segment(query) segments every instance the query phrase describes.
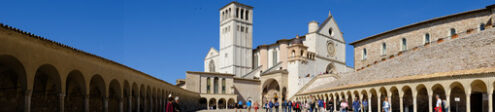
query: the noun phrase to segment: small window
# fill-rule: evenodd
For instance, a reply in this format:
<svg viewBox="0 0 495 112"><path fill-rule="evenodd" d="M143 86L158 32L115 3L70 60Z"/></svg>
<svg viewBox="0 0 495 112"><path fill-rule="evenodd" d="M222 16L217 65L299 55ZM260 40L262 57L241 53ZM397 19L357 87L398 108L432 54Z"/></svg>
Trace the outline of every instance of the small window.
<svg viewBox="0 0 495 112"><path fill-rule="evenodd" d="M382 43L382 53L381 51L382 55L386 55L386 49L387 51L386 43Z"/></svg>
<svg viewBox="0 0 495 112"><path fill-rule="evenodd" d="M249 21L248 16L249 18L249 12L250 11L246 10L246 16L245 16L247 21L248 19Z"/></svg>
<svg viewBox="0 0 495 112"><path fill-rule="evenodd" d="M236 8L236 15L235 13L237 19L238 17L239 19L239 8Z"/></svg>
<svg viewBox="0 0 495 112"><path fill-rule="evenodd" d="M244 28L245 27L241 26L241 32L244 32Z"/></svg>
<svg viewBox="0 0 495 112"><path fill-rule="evenodd" d="M362 60L365 60L367 57L367 51L365 47L362 51L363 56L362 54Z"/></svg>
<svg viewBox="0 0 495 112"><path fill-rule="evenodd" d="M272 59L273 63L272 61L273 65L274 65L278 63L278 59L277 61L278 57L277 54L278 54L276 49L273 49L272 54Z"/></svg>
<svg viewBox="0 0 495 112"><path fill-rule="evenodd" d="M244 9L241 9L240 13L242 13L240 15L240 19L243 19L244 17Z"/></svg>
<svg viewBox="0 0 495 112"><path fill-rule="evenodd" d="M430 43L430 34L428 33L426 33L424 37L424 44Z"/></svg>
<svg viewBox="0 0 495 112"><path fill-rule="evenodd" d="M407 40L404 38L402 38L402 43L401 50L403 51L407 50Z"/></svg>
<svg viewBox="0 0 495 112"><path fill-rule="evenodd" d="M481 22L479 30L481 31L485 30L485 25L486 24L482 23Z"/></svg>
<svg viewBox="0 0 495 112"><path fill-rule="evenodd" d="M329 31L328 31L330 36L333 36L333 31L332 30L334 29L330 28Z"/></svg>
<svg viewBox="0 0 495 112"><path fill-rule="evenodd" d="M456 34L456 30L453 28L451 28L450 31L450 36L454 36Z"/></svg>
<svg viewBox="0 0 495 112"><path fill-rule="evenodd" d="M295 55L295 51L293 50L291 54L292 57L296 56Z"/></svg>
<svg viewBox="0 0 495 112"><path fill-rule="evenodd" d="M211 80L208 76L207 81L207 92L208 94L211 93Z"/></svg>

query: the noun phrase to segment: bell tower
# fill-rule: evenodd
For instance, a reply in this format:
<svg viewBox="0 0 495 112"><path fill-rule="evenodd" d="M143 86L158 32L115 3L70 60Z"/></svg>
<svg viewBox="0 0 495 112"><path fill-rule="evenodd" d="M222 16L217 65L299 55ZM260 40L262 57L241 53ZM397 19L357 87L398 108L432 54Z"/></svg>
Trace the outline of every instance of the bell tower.
<svg viewBox="0 0 495 112"><path fill-rule="evenodd" d="M226 5L220 9L220 45L219 58L222 63L219 67L219 72L224 73L229 73L233 74L238 77L242 75L247 74L252 68L252 33L253 7L239 3L234 1Z"/></svg>

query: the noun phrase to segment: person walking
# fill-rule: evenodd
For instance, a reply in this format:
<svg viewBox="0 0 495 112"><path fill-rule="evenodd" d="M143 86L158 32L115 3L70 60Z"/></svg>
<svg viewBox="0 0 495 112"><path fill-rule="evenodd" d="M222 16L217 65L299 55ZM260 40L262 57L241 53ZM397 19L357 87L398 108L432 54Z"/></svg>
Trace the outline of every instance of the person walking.
<svg viewBox="0 0 495 112"><path fill-rule="evenodd" d="M269 112L269 107L268 102L265 102L264 106L265 110L265 112Z"/></svg>
<svg viewBox="0 0 495 112"><path fill-rule="evenodd" d="M362 103L363 107L362 105L363 109L363 112L368 112L368 102L365 98Z"/></svg>
<svg viewBox="0 0 495 112"><path fill-rule="evenodd" d="M254 102L253 106L254 108L254 112L258 112L257 111L259 107L258 103L256 102L258 101Z"/></svg>
<svg viewBox="0 0 495 112"><path fill-rule="evenodd" d="M269 112L273 112L274 103L271 101L269 103Z"/></svg>
<svg viewBox="0 0 495 112"><path fill-rule="evenodd" d="M174 112L174 109L172 101L173 103L173 97L172 99L170 94L168 100L168 101L166 105L166 111L164 112Z"/></svg>
<svg viewBox="0 0 495 112"><path fill-rule="evenodd" d="M320 99L318 102L318 110L322 112L324 112L324 108L325 106L324 101Z"/></svg>
<svg viewBox="0 0 495 112"><path fill-rule="evenodd" d="M329 112L333 112L334 111L334 107L333 100L332 98L331 100L329 100L326 106L327 111Z"/></svg>
<svg viewBox="0 0 495 112"><path fill-rule="evenodd" d="M276 111L274 112L279 112L279 107L280 105L278 101L274 101L275 103L274 102L274 107Z"/></svg>
<svg viewBox="0 0 495 112"><path fill-rule="evenodd" d="M442 111L443 109L442 104L442 100L441 100L439 95L436 95L436 107L434 108L435 112L444 112Z"/></svg>
<svg viewBox="0 0 495 112"><path fill-rule="evenodd" d="M352 105L353 105L353 108L354 112L359 112L360 110L360 103L358 99L355 99L355 100Z"/></svg>
<svg viewBox="0 0 495 112"><path fill-rule="evenodd" d="M382 108L384 112L390 112L390 102L389 104L388 99L389 98L385 97L382 105Z"/></svg>
<svg viewBox="0 0 495 112"><path fill-rule="evenodd" d="M246 104L248 112L251 112L251 109L252 103L250 99L247 103L246 101Z"/></svg>
<svg viewBox="0 0 495 112"><path fill-rule="evenodd" d="M179 98L177 95L175 98L175 102L173 102L173 106L174 112L181 112L181 109L179 103Z"/></svg>
<svg viewBox="0 0 495 112"><path fill-rule="evenodd" d="M347 102L345 101L341 101L340 107L341 111L339 112L347 112L348 106Z"/></svg>
<svg viewBox="0 0 495 112"><path fill-rule="evenodd" d="M448 112L448 106L450 106L446 104L448 104L446 99L443 99L442 102L443 106L442 104L443 110L444 112Z"/></svg>
<svg viewBox="0 0 495 112"><path fill-rule="evenodd" d="M285 100L283 100L282 106L282 110L283 112L287 112L287 110L288 102Z"/></svg>

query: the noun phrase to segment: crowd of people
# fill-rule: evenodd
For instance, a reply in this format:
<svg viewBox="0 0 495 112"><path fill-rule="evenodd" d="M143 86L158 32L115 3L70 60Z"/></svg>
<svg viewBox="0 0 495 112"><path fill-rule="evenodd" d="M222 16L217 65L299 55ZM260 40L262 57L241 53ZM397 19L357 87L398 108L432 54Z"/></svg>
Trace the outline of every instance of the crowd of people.
<svg viewBox="0 0 495 112"><path fill-rule="evenodd" d="M170 96L169 94L168 99L168 103L167 101L165 112L181 112L181 109L179 103L179 97L176 96L174 99L171 94Z"/></svg>

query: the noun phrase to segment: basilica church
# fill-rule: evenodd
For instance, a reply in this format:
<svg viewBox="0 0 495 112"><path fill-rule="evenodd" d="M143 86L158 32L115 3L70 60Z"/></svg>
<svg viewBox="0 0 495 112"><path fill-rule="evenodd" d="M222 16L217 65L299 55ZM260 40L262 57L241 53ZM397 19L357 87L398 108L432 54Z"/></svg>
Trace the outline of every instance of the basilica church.
<svg viewBox="0 0 495 112"><path fill-rule="evenodd" d="M343 35L331 13L329 12L324 22L310 21L308 24L308 32L304 35L297 35L276 41L271 44L255 46L253 48L253 7L236 2L232 2L220 8L219 43L219 49L210 48L204 59L204 71L186 71L186 79L177 79L177 85L185 89L200 93L202 100L199 102L210 108L228 108L229 104L250 101L254 102L281 101L289 99L302 89L312 79L322 74L332 74L343 73L354 70L346 65L345 41Z"/></svg>

